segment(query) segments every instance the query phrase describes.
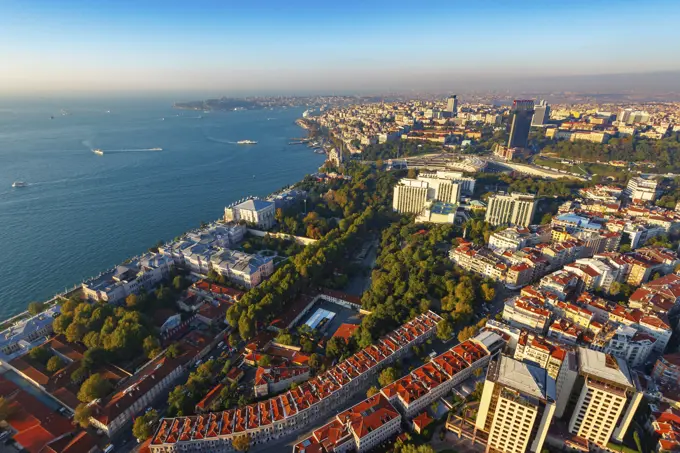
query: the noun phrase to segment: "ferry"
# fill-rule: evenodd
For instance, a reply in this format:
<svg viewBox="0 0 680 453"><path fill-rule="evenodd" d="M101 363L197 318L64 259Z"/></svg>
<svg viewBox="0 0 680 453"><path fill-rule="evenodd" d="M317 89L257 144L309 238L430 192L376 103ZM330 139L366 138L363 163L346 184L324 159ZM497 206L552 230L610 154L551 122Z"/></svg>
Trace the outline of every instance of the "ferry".
<svg viewBox="0 0 680 453"><path fill-rule="evenodd" d="M239 140L237 143L237 144L242 145L254 145L258 143L257 141L249 140Z"/></svg>
<svg viewBox="0 0 680 453"><path fill-rule="evenodd" d="M13 188L18 188L27 187L28 185L26 182L22 181L14 181L12 185Z"/></svg>
<svg viewBox="0 0 680 453"><path fill-rule="evenodd" d="M102 156L104 155L104 151L100 149L96 149L92 150L92 152L98 155Z"/></svg>

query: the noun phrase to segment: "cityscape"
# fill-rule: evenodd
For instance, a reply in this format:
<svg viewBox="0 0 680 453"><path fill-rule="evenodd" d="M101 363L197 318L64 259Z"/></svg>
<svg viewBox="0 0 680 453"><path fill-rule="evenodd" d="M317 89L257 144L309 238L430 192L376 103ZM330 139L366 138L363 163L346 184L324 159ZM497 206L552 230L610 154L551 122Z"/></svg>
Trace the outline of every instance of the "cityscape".
<svg viewBox="0 0 680 453"><path fill-rule="evenodd" d="M679 5L658 3L669 12L654 25L649 12L624 3L614 12L601 5L506 5L390 5L390 11L365 4L289 6L291 11L207 2L205 8L174 4L87 6L74 0L57 5L0 5L0 30L35 21L26 40L6 60L16 63L0 80L0 145L0 234L8 246L0 272L0 306L7 319L0 320L0 453L568 453L680 453L680 76L667 60L677 31L658 32L673 21ZM583 16L590 12L633 21L659 45L646 54L626 36L608 45L617 29L607 22L597 32ZM28 67L40 59L54 78L52 86ZM43 49L39 37L59 24L64 33ZM86 40L90 20L100 24L102 35ZM566 44L556 15L570 27L573 42ZM106 75L103 56L121 67ZM650 66L648 78L636 66ZM526 37L515 35L527 23ZM30 96L13 104L10 97Z"/></svg>

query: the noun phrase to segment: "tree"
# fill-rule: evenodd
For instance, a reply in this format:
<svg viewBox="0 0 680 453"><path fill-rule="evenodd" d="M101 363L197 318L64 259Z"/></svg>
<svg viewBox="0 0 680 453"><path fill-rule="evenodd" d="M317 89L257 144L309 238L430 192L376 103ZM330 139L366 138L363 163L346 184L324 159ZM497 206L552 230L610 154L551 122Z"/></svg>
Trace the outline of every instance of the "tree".
<svg viewBox="0 0 680 453"><path fill-rule="evenodd" d="M384 387L390 384L396 380L398 376L396 369L393 367L388 367L381 372L378 378L378 381L381 387Z"/></svg>
<svg viewBox="0 0 680 453"><path fill-rule="evenodd" d="M553 214L549 213L547 213L543 215L540 222L541 225L546 225L551 223L552 222Z"/></svg>
<svg viewBox="0 0 680 453"><path fill-rule="evenodd" d="M258 364L259 366L263 367L267 367L271 365L271 357L265 354L259 359Z"/></svg>
<svg viewBox="0 0 680 453"><path fill-rule="evenodd" d="M309 359L308 362L309 367L313 370L318 370L321 366L321 360L318 354L311 354Z"/></svg>
<svg viewBox="0 0 680 453"><path fill-rule="evenodd" d="M111 391L112 387L109 381L96 372L83 382L77 396L79 400L85 403L88 403L96 399L105 397Z"/></svg>
<svg viewBox="0 0 680 453"><path fill-rule="evenodd" d="M480 377L481 376L483 372L482 368L478 368L473 371L473 375L476 377Z"/></svg>
<svg viewBox="0 0 680 453"><path fill-rule="evenodd" d="M44 365L46 364L53 355L51 351L47 347L43 346L39 346L32 349L29 353L29 357L33 360Z"/></svg>
<svg viewBox="0 0 680 453"><path fill-rule="evenodd" d="M33 316L34 316L44 311L46 307L44 303L42 302L30 302L28 306L28 312Z"/></svg>
<svg viewBox="0 0 680 453"><path fill-rule="evenodd" d="M246 434L246 435L239 436L233 439L232 442L232 446L238 451L245 452L249 450L250 446L250 436Z"/></svg>
<svg viewBox="0 0 680 453"><path fill-rule="evenodd" d="M46 370L50 373L54 373L64 367L64 362L60 357L55 355L50 358L47 362L46 366Z"/></svg>
<svg viewBox="0 0 680 453"><path fill-rule="evenodd" d="M459 332L457 337L459 341L461 343L473 337L477 334L477 330L478 330L476 326L467 326L462 329Z"/></svg>
<svg viewBox="0 0 680 453"><path fill-rule="evenodd" d="M449 340L454 332L454 328L452 324L448 318L443 318L437 325L437 338L443 341Z"/></svg>
<svg viewBox="0 0 680 453"><path fill-rule="evenodd" d="M73 320L73 317L70 315L62 313L62 314L54 319L53 324L53 328L56 333L63 334L69 326Z"/></svg>
<svg viewBox="0 0 680 453"><path fill-rule="evenodd" d="M238 328L240 337L247 340L253 337L255 333L255 323L252 317L248 315L245 311L241 316L238 323Z"/></svg>
<svg viewBox="0 0 680 453"><path fill-rule="evenodd" d="M482 295L485 301L490 302L495 298L495 289L493 286L486 284L488 283L484 283L481 285L481 289Z"/></svg>
<svg viewBox="0 0 680 453"><path fill-rule="evenodd" d="M158 414L156 410L152 410L135 419L132 430L134 436L140 441L144 441L153 435L153 425L158 419Z"/></svg>
<svg viewBox="0 0 680 453"><path fill-rule="evenodd" d="M132 293L133 294L128 295L125 300L126 306L129 308L137 308L138 304L138 298L136 294Z"/></svg>
<svg viewBox="0 0 680 453"><path fill-rule="evenodd" d="M191 413L194 402L189 395L188 389L184 386L178 385L168 394L168 411L171 416L183 416Z"/></svg>
<svg viewBox="0 0 680 453"><path fill-rule="evenodd" d="M66 330L65 334L67 341L72 342L81 342L85 334L88 333L87 327L79 322L74 321L70 324Z"/></svg>
<svg viewBox="0 0 680 453"><path fill-rule="evenodd" d="M170 359L176 358L180 356L181 354L181 350L179 346L175 343L171 343L166 350L166 357Z"/></svg>
<svg viewBox="0 0 680 453"><path fill-rule="evenodd" d="M74 421L78 423L84 429L88 427L90 422L90 418L92 414L92 409L85 404L80 403L75 409L74 416Z"/></svg>
<svg viewBox="0 0 680 453"><path fill-rule="evenodd" d="M147 336L144 340L142 346L146 356L150 359L156 356L160 351L160 343L158 339L152 336Z"/></svg>
<svg viewBox="0 0 680 453"><path fill-rule="evenodd" d="M174 277L173 281L173 285L174 289L179 291L180 290L183 288L184 284L184 280L182 276L180 275L178 275Z"/></svg>
<svg viewBox="0 0 680 453"><path fill-rule="evenodd" d="M368 398L377 394L380 390L375 386L371 386L367 391L366 396Z"/></svg>
<svg viewBox="0 0 680 453"><path fill-rule="evenodd" d="M80 367L73 371L71 374L70 378L72 383L76 384L80 384L81 383L88 377L90 372L88 368L83 366L80 366Z"/></svg>

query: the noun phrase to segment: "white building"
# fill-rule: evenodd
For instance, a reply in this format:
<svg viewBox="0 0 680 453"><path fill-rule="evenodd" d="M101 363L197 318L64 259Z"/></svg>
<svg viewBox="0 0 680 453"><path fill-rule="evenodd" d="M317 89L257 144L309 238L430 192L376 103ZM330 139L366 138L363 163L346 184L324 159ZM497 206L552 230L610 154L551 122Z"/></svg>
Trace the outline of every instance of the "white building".
<svg viewBox="0 0 680 453"><path fill-rule="evenodd" d="M532 221L536 206L536 200L534 195L517 193L507 195L505 194L497 194L489 197L486 213L485 220L494 226L507 224L512 225L529 226Z"/></svg>
<svg viewBox="0 0 680 453"><path fill-rule="evenodd" d="M510 227L499 232L495 232L490 235L488 244L489 248L496 250L519 250L525 247L531 247L537 244L545 242L550 242L551 236L550 228L536 226L528 227Z"/></svg>
<svg viewBox="0 0 680 453"><path fill-rule="evenodd" d="M223 249L213 254L210 258L210 267L218 273L228 279L248 288L255 287L262 281L274 273L274 264L273 257L268 257L257 255L252 255L239 251L227 249Z"/></svg>
<svg viewBox="0 0 680 453"><path fill-rule="evenodd" d="M244 221L250 224L254 224L258 228L266 230L272 227L275 222L275 205L273 202L262 200L256 198L252 198L237 205L225 208L225 213L224 217L225 221Z"/></svg>
<svg viewBox="0 0 680 453"><path fill-rule="evenodd" d="M646 179L642 177L634 177L629 180L627 187L623 193L633 200L650 201L655 201L660 193L659 182L654 179Z"/></svg>

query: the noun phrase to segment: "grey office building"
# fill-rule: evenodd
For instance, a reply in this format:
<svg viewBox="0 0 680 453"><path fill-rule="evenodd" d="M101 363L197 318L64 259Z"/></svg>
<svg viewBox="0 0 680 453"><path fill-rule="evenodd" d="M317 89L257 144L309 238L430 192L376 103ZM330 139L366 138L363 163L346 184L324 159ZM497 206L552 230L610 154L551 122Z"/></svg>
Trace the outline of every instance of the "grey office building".
<svg viewBox="0 0 680 453"><path fill-rule="evenodd" d="M449 112L449 116L452 117L457 117L458 105L457 95L451 95L447 100L447 106L446 111Z"/></svg>
<svg viewBox="0 0 680 453"><path fill-rule="evenodd" d="M508 148L527 148L529 132L534 111L534 100L514 100L511 112L512 116L510 134L508 144Z"/></svg>
<svg viewBox="0 0 680 453"><path fill-rule="evenodd" d="M531 126L544 126L548 122L550 115L550 107L545 100L541 100L534 108L534 114L532 119Z"/></svg>

